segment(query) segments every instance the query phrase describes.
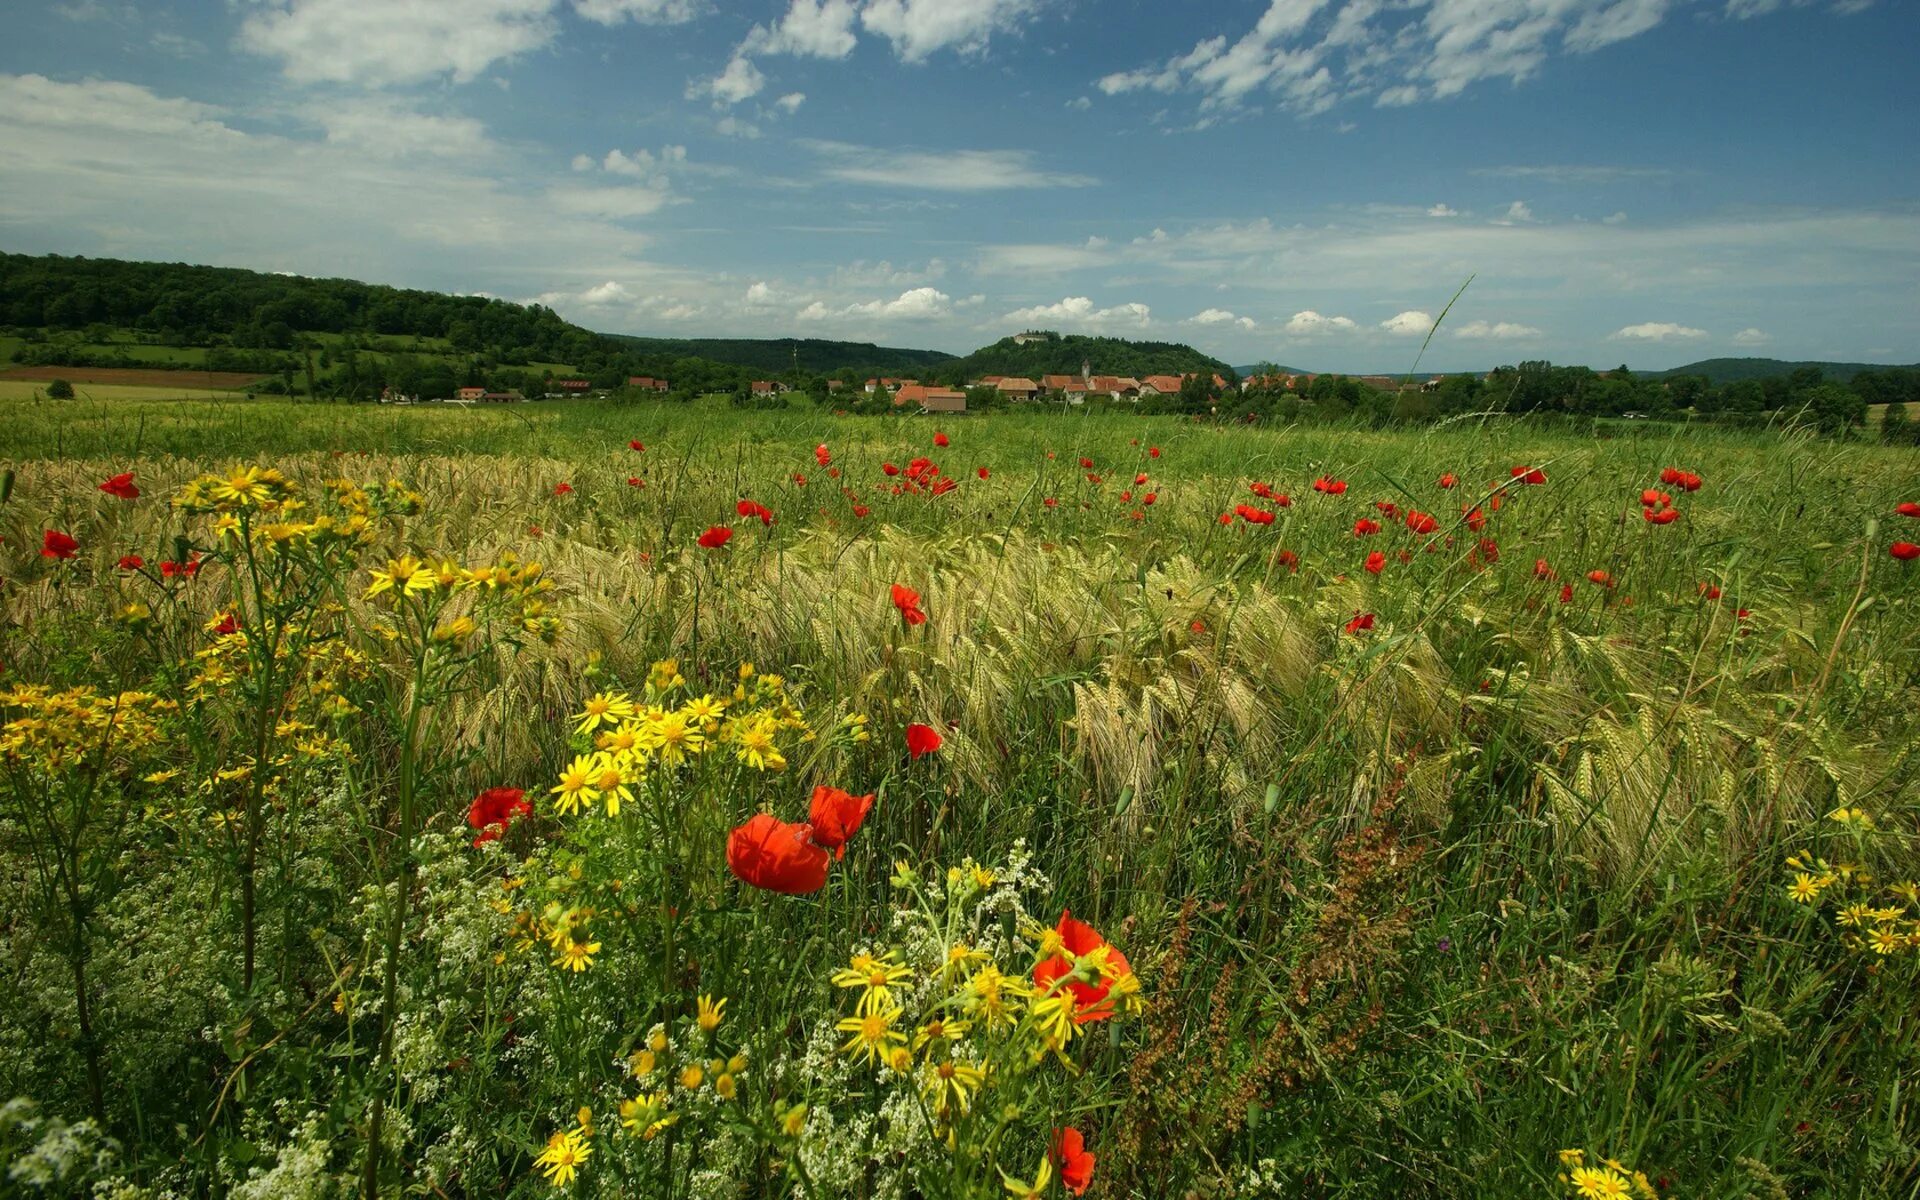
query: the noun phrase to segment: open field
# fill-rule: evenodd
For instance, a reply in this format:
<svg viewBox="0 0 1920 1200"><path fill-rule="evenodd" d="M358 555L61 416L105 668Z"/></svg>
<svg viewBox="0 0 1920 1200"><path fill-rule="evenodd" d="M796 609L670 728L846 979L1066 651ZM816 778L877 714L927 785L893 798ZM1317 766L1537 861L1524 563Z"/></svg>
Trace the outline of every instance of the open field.
<svg viewBox="0 0 1920 1200"><path fill-rule="evenodd" d="M12 367L0 371L0 381L47 381L65 379L74 384L88 384L167 388L192 385L203 390L243 388L266 377L257 373L54 366L50 367Z"/></svg>
<svg viewBox="0 0 1920 1200"><path fill-rule="evenodd" d="M1398 1197L1885 1197L1920 1188L1920 1010L1919 565L1891 552L1919 538L1920 464L1909 449L1643 423L1597 440L1513 420L1402 432L1270 429L1074 411L923 420L583 402L463 409L194 402L34 403L0 397L0 466L15 472L0 528L0 868L20 899L1 916L0 1093L36 1100L39 1126L0 1118L0 1146L16 1157L58 1132L140 1196L552 1195L680 1197ZM138 498L99 488L129 470Z"/></svg>

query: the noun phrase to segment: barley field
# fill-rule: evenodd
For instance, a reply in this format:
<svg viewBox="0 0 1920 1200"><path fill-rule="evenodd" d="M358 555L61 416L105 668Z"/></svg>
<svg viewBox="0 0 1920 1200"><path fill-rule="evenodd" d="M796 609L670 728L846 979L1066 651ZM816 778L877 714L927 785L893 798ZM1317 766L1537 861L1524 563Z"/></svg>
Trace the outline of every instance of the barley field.
<svg viewBox="0 0 1920 1200"><path fill-rule="evenodd" d="M0 399L0 870L8 900L0 920L0 1195L136 1198L529 1197L1883 1197L1920 1195L1920 761L1920 459L1791 431L1735 434L1648 423L1604 438L1495 416L1421 431L1255 427L1081 411L902 419L583 402L486 410Z"/></svg>

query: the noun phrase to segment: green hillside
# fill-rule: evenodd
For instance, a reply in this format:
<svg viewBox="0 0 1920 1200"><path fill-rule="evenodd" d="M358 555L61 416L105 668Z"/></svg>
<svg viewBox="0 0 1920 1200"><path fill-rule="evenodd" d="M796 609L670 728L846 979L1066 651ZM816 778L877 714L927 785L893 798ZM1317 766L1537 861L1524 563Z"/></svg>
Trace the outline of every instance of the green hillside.
<svg viewBox="0 0 1920 1200"><path fill-rule="evenodd" d="M1063 336L1019 344L1009 336L951 364L954 371L973 376L994 374L1033 378L1046 374L1079 374L1084 362L1096 373L1126 376L1233 373L1231 366L1183 344L1076 335Z"/></svg>
<svg viewBox="0 0 1920 1200"><path fill-rule="evenodd" d="M1714 358L1663 371L1637 373L1645 377L1662 378L1686 375L1704 376L1715 386L1750 380L1762 380L1789 375L1799 370L1818 369L1826 381L1848 383L1857 374L1864 371L1880 371L1890 369L1886 364L1787 361L1768 358Z"/></svg>
<svg viewBox="0 0 1920 1200"><path fill-rule="evenodd" d="M815 339L774 339L664 338L617 334L608 337L626 347L643 354L681 358L699 358L771 374L787 372L831 373L849 370L891 374L912 373L955 361L955 356L941 351L884 347L873 344Z"/></svg>

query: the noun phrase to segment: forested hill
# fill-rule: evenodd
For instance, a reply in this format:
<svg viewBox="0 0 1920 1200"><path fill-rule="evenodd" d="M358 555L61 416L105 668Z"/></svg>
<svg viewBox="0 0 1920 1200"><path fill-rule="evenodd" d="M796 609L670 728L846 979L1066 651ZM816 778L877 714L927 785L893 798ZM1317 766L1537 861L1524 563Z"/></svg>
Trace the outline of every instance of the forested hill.
<svg viewBox="0 0 1920 1200"><path fill-rule="evenodd" d="M1750 380L1762 380L1791 375L1797 371L1817 370L1823 379L1845 384L1862 371L1874 372L1888 369L1882 364L1784 361L1770 358L1717 358L1697 362L1665 371L1648 373L1651 377L1702 376L1715 386Z"/></svg>
<svg viewBox="0 0 1920 1200"><path fill-rule="evenodd" d="M486 298L400 289L341 279L322 279L207 266L68 257L0 254L0 324L23 329L74 330L105 326L136 330L182 346L221 344L243 349L291 350L299 333L390 335L443 339L456 352L495 351L517 361L580 362L618 352L606 338L565 321L550 309Z"/></svg>
<svg viewBox="0 0 1920 1200"><path fill-rule="evenodd" d="M1080 374L1084 362L1097 374L1127 376L1233 373L1230 366L1181 343L1137 342L1114 338L1077 335L1066 335L1030 340L1021 345L1011 336L981 349L953 364L955 370L974 377L993 374L1036 379L1042 374Z"/></svg>
<svg viewBox="0 0 1920 1200"><path fill-rule="evenodd" d="M847 370L910 375L953 362L956 356L940 351L883 347L874 344L811 339L775 339L667 338L615 334L608 336L637 353L677 358L694 357L775 374L797 370L812 373L829 373Z"/></svg>

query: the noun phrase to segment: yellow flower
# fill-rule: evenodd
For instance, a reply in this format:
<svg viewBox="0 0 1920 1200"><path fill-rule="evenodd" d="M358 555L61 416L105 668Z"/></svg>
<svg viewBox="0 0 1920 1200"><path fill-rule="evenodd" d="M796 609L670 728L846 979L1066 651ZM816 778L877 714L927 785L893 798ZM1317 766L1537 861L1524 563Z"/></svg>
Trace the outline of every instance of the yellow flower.
<svg viewBox="0 0 1920 1200"><path fill-rule="evenodd" d="M1909 880L1891 885L1888 889L1890 893L1902 899L1906 900L1909 904L1920 903L1920 883Z"/></svg>
<svg viewBox="0 0 1920 1200"><path fill-rule="evenodd" d="M628 1063L631 1070L636 1079L644 1079L651 1075L656 1069L656 1057L654 1051L643 1049L634 1052L629 1058Z"/></svg>
<svg viewBox="0 0 1920 1200"><path fill-rule="evenodd" d="M1900 948L1903 940L1891 926L1880 926L1869 933L1868 942L1874 953L1882 956L1892 954Z"/></svg>
<svg viewBox="0 0 1920 1200"><path fill-rule="evenodd" d="M367 598L398 588L405 597L430 591L436 586L435 574L427 565L408 554L398 559L389 560L385 567L371 570L372 582L363 595Z"/></svg>
<svg viewBox="0 0 1920 1200"><path fill-rule="evenodd" d="M678 765L690 754L697 754L704 749L706 741L704 733L700 730L689 726L685 715L676 711L661 714L647 725L645 736L647 745L662 764L669 767Z"/></svg>
<svg viewBox="0 0 1920 1200"><path fill-rule="evenodd" d="M591 787L598 792L605 803L608 817L618 817L622 801L630 803L633 798L628 784L634 781L622 767L620 760L613 755L602 752L596 755L593 760L594 765Z"/></svg>
<svg viewBox="0 0 1920 1200"><path fill-rule="evenodd" d="M1579 1167L1572 1171L1570 1183L1582 1200L1618 1200L1631 1196L1627 1179L1610 1169Z"/></svg>
<svg viewBox="0 0 1920 1200"><path fill-rule="evenodd" d="M668 1111L668 1095L664 1092L645 1093L632 1100L623 1101L619 1108L621 1122L629 1131L645 1140L650 1140L677 1121L678 1115Z"/></svg>
<svg viewBox="0 0 1920 1200"><path fill-rule="evenodd" d="M732 734L738 760L758 770L778 770L786 767L786 760L775 742L776 723L762 718L733 725Z"/></svg>
<svg viewBox="0 0 1920 1200"><path fill-rule="evenodd" d="M576 756L570 766L562 772L558 784L549 791L557 797L556 806L560 812L566 815L572 815L584 805L590 805L599 799L600 793L591 785L598 774L596 760L587 756Z"/></svg>
<svg viewBox="0 0 1920 1200"><path fill-rule="evenodd" d="M1856 903L1838 911L1836 915L1837 922L1843 926L1856 927L1866 924L1871 912L1866 904Z"/></svg>
<svg viewBox="0 0 1920 1200"><path fill-rule="evenodd" d="M1580 1149L1564 1149L1557 1152L1557 1157L1562 1166L1573 1167L1584 1165L1584 1151Z"/></svg>
<svg viewBox="0 0 1920 1200"><path fill-rule="evenodd" d="M722 1022L727 999L723 998L716 1002L709 996L702 993L697 999L697 1023L700 1029L709 1034L713 1033Z"/></svg>
<svg viewBox="0 0 1920 1200"><path fill-rule="evenodd" d="M1788 895L1795 902L1805 904L1813 903L1817 900L1824 885L1817 881L1807 872L1798 872L1793 881L1787 888Z"/></svg>
<svg viewBox="0 0 1920 1200"><path fill-rule="evenodd" d="M854 1034L841 1048L842 1052L856 1053L859 1058L876 1064L887 1061L893 1048L905 1044L905 1036L893 1028L893 1023L902 1013L899 1007L874 1009L862 1015L845 1018L838 1022L836 1029Z"/></svg>
<svg viewBox="0 0 1920 1200"><path fill-rule="evenodd" d="M613 725L633 718L635 710L631 698L619 693L597 693L585 702L582 713L575 714L576 726L574 732L578 734L590 733L604 724Z"/></svg>
<svg viewBox="0 0 1920 1200"><path fill-rule="evenodd" d="M850 961L849 966L834 973L830 981L839 988L865 988L858 1003L858 1012L869 1013L889 1007L894 987L912 978L911 970L895 961L890 953L877 958L867 954L856 954Z"/></svg>
<svg viewBox="0 0 1920 1200"><path fill-rule="evenodd" d="M715 1079L714 1088L715 1092L721 1099L731 1101L737 1096L737 1089L734 1077L730 1074L721 1074Z"/></svg>
<svg viewBox="0 0 1920 1200"><path fill-rule="evenodd" d="M556 1188L568 1186L574 1178L578 1168L591 1155L591 1146L574 1131L557 1131L549 1140L544 1150L534 1161L534 1165L542 1170L549 1182Z"/></svg>
<svg viewBox="0 0 1920 1200"><path fill-rule="evenodd" d="M1014 1200L1039 1200L1051 1182L1052 1167L1050 1157L1043 1154L1033 1180L1030 1184L1001 1172L1004 1188Z"/></svg>
<svg viewBox="0 0 1920 1200"><path fill-rule="evenodd" d="M648 1047L657 1054L665 1054L669 1047L669 1041L663 1026L655 1025L649 1036Z"/></svg>
<svg viewBox="0 0 1920 1200"><path fill-rule="evenodd" d="M698 1064L690 1064L680 1071L679 1082L682 1087L689 1090L697 1089L705 1079L704 1069Z"/></svg>
<svg viewBox="0 0 1920 1200"><path fill-rule="evenodd" d="M575 933L559 951L558 956L553 960L553 964L575 972L583 972L592 965L592 956L601 950L601 942L587 942L585 933Z"/></svg>
<svg viewBox="0 0 1920 1200"><path fill-rule="evenodd" d="M947 1060L936 1065L928 1075L927 1089L937 1111L944 1116L954 1112L965 1114L969 1109L973 1096L984 1083L986 1075L982 1069L971 1064L954 1060Z"/></svg>
<svg viewBox="0 0 1920 1200"><path fill-rule="evenodd" d="M964 1020L947 1020L936 1017L919 1027L914 1036L912 1047L916 1052L933 1043L958 1041L971 1031L971 1024Z"/></svg>
<svg viewBox="0 0 1920 1200"><path fill-rule="evenodd" d="M801 1103L786 1109L779 1115L780 1127L783 1134L790 1138L797 1138L804 1132L808 1113L808 1105Z"/></svg>
<svg viewBox="0 0 1920 1200"><path fill-rule="evenodd" d="M968 980L961 994L961 1006L969 1013L985 1023L989 1030L1010 1025L1017 1010L1017 1000L1030 993L1020 979L1006 977L995 964L988 963L975 972Z"/></svg>
<svg viewBox="0 0 1920 1200"><path fill-rule="evenodd" d="M1071 989L1059 988L1035 1001L1030 1009L1036 1028L1047 1047L1058 1052L1068 1044L1078 1031L1074 1018L1076 1010L1074 996Z"/></svg>
<svg viewBox="0 0 1920 1200"><path fill-rule="evenodd" d="M708 694L686 702L681 707L681 712L689 721L710 731L725 711L726 703Z"/></svg>

